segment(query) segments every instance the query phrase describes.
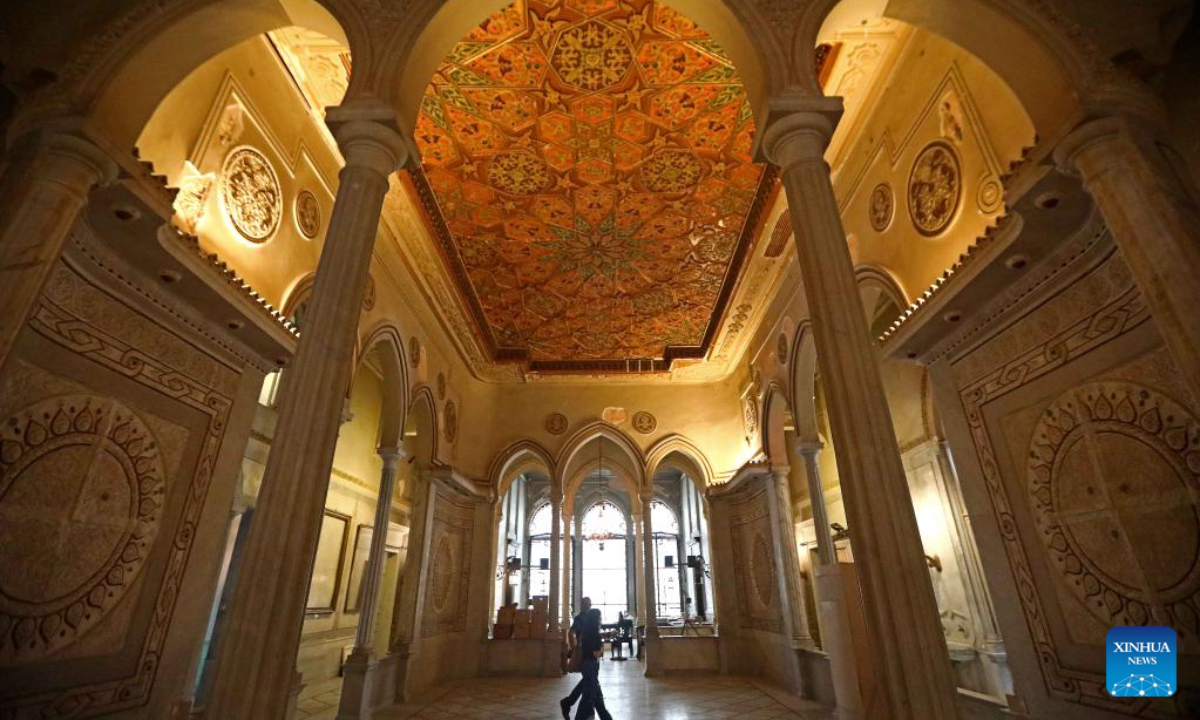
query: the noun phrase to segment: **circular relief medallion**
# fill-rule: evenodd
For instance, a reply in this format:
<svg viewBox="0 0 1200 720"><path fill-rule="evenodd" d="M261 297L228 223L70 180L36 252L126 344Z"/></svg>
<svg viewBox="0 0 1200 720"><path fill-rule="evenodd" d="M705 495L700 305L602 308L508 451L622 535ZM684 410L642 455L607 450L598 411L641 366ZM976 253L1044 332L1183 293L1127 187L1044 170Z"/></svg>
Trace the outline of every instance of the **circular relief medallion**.
<svg viewBox="0 0 1200 720"><path fill-rule="evenodd" d="M458 422L456 405L453 401L449 401L445 405L443 412L443 433L446 440L451 443L455 441L457 434L457 422Z"/></svg>
<svg viewBox="0 0 1200 720"><path fill-rule="evenodd" d="M755 594L762 605L768 607L772 606L775 593L775 570L769 544L766 538L762 533L757 533L752 542L752 550L750 556L750 574Z"/></svg>
<svg viewBox="0 0 1200 720"><path fill-rule="evenodd" d="M372 276L368 275L366 282L362 304L363 310L368 311L372 310L375 306L376 302L376 285Z"/></svg>
<svg viewBox="0 0 1200 720"><path fill-rule="evenodd" d="M421 344L415 336L411 336L409 343L409 355L410 363L413 368L417 368L420 363Z"/></svg>
<svg viewBox="0 0 1200 720"><path fill-rule="evenodd" d="M873 189L869 203L869 216L871 225L875 231L882 232L890 225L894 211L894 198L892 189L888 183L880 183Z"/></svg>
<svg viewBox="0 0 1200 720"><path fill-rule="evenodd" d="M322 222L322 214L320 205L314 194L307 190L303 190L297 195L294 205L295 220L300 231L305 238L314 239L320 231Z"/></svg>
<svg viewBox="0 0 1200 720"><path fill-rule="evenodd" d="M641 169L642 181L646 189L652 192L683 192L692 188L701 180L702 166L696 155L688 150L661 150L653 155L642 164Z"/></svg>
<svg viewBox="0 0 1200 720"><path fill-rule="evenodd" d="M958 158L949 144L941 141L935 141L924 148L916 159L909 179L908 196L908 208L915 227L922 234L928 236L936 235L945 230L957 209L961 192L961 171Z"/></svg>
<svg viewBox="0 0 1200 720"><path fill-rule="evenodd" d="M495 156L488 169L488 178L491 185L497 189L510 194L527 195L539 193L548 187L552 181L551 174L546 164L532 153L524 152L508 152Z"/></svg>
<svg viewBox="0 0 1200 720"><path fill-rule="evenodd" d="M437 394L438 400L444 400L446 395L446 379L444 373L439 372L437 378Z"/></svg>
<svg viewBox="0 0 1200 720"><path fill-rule="evenodd" d="M648 412L640 411L633 416L632 423L634 428L639 432L643 434L650 434L657 428L657 421L654 415Z"/></svg>
<svg viewBox="0 0 1200 720"><path fill-rule="evenodd" d="M554 413L546 417L545 423L545 427L548 432L553 435L560 435L566 431L568 424L568 420L566 416L560 413Z"/></svg>
<svg viewBox="0 0 1200 720"><path fill-rule="evenodd" d="M633 53L623 31L601 22L592 20L567 29L562 32L551 54L550 64L563 81L575 87L589 91L600 90L621 82L633 62Z"/></svg>
<svg viewBox="0 0 1200 720"><path fill-rule="evenodd" d="M1103 382L1084 385L1060 395L1039 417L1029 450L1027 464L1028 490L1040 537L1066 586L1100 622L1110 625L1156 625L1195 626L1200 598L1200 475L1200 423L1187 409L1153 390L1132 383ZM1165 552L1163 548L1179 548L1180 552Z"/></svg>
<svg viewBox="0 0 1200 720"><path fill-rule="evenodd" d="M222 172L221 197L230 219L237 231L249 240L261 242L270 237L278 227L282 211L282 198L279 183L275 172L265 157L258 150L243 146L235 149L226 157Z"/></svg>
<svg viewBox="0 0 1200 720"><path fill-rule="evenodd" d="M989 177L980 183L977 193L977 201L981 211L988 212L993 212L999 208L1003 199L1003 187L999 180L994 177Z"/></svg>
<svg viewBox="0 0 1200 720"><path fill-rule="evenodd" d="M36 403L9 417L0 430L0 503L6 508L6 542L0 542L0 662L44 657L74 642L103 618L134 584L149 555L159 528L165 497L165 475L162 459L150 430L133 410L112 400L83 395L68 395Z"/></svg>
<svg viewBox="0 0 1200 720"><path fill-rule="evenodd" d="M432 557L430 591L430 596L435 610L439 613L444 612L451 594L455 570L454 566L455 558L449 537L443 534Z"/></svg>
<svg viewBox="0 0 1200 720"><path fill-rule="evenodd" d="M787 334L781 332L778 337L776 350L777 354L777 359L780 364L786 365L788 361L789 341Z"/></svg>

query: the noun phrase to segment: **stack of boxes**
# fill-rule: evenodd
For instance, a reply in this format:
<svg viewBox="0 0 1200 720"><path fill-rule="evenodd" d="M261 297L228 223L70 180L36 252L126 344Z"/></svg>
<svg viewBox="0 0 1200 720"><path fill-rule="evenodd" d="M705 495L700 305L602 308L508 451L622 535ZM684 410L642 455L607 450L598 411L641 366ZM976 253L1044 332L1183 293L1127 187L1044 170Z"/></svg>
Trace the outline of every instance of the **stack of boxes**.
<svg viewBox="0 0 1200 720"><path fill-rule="evenodd" d="M544 596L534 596L529 606L520 607L515 603L502 606L498 609L493 635L494 639L543 639L547 636L548 622L548 598Z"/></svg>

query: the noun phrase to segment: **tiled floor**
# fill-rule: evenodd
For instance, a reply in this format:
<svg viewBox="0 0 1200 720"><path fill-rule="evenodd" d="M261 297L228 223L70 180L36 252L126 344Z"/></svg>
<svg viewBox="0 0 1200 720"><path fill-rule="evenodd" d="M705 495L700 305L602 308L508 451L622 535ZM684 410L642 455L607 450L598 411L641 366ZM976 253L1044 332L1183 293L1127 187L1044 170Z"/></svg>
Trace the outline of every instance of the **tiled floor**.
<svg viewBox="0 0 1200 720"><path fill-rule="evenodd" d="M755 720L770 718L801 718L805 720L826 720L833 717L832 713L814 704L801 701L756 679L728 676L708 676L649 679L643 677L644 664L636 661L614 662L606 659L601 666L601 681L608 709L617 720L640 720L647 719L676 720L732 718ZM474 680L441 689L427 702L393 707L375 713L377 720L431 720L447 718L527 718L531 720L553 720L561 717L557 702L569 692L579 675L572 675L561 679L495 678Z"/></svg>
<svg viewBox="0 0 1200 720"><path fill-rule="evenodd" d="M341 677L317 684L307 685L302 690L297 702L296 720L333 720L337 713L342 684Z"/></svg>

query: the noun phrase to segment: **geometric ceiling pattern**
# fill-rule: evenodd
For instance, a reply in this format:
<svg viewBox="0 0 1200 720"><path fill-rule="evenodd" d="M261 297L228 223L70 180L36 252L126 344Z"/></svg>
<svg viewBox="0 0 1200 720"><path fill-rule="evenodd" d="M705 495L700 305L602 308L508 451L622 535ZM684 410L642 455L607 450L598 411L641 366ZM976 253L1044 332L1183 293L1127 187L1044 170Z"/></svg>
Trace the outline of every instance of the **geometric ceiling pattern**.
<svg viewBox="0 0 1200 720"><path fill-rule="evenodd" d="M425 92L415 134L424 172L421 188L447 263L494 359L527 361L532 369L571 371L607 368L634 360L656 360L662 367L676 357L704 356L744 261L756 220L772 181L762 166L751 162L753 120L743 87L729 59L705 32L675 10L648 0L521 0L484 21L449 52Z"/></svg>

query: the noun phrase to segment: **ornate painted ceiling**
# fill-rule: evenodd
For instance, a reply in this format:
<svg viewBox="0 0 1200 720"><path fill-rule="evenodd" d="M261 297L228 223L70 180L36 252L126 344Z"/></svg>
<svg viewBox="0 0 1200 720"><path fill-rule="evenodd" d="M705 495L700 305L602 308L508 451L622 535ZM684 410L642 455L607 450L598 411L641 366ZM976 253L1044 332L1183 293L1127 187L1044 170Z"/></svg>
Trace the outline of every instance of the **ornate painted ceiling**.
<svg viewBox="0 0 1200 720"><path fill-rule="evenodd" d="M426 91L415 134L425 172L413 175L449 269L494 359L527 361L533 371L611 371L638 361L665 369L674 358L703 357L715 336L772 181L749 157L754 123L743 88L728 58L706 33L676 11L648 0L522 0L487 19L450 50Z"/></svg>

